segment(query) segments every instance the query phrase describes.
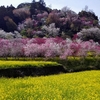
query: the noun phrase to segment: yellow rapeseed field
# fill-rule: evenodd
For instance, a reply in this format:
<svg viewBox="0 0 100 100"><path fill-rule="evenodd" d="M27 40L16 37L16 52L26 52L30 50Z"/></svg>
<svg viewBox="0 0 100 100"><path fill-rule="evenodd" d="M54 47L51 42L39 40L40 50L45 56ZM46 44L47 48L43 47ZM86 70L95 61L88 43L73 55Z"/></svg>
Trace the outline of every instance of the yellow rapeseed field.
<svg viewBox="0 0 100 100"><path fill-rule="evenodd" d="M64 74L56 75L47 76L35 77L15 78L3 78L5 77L0 78L0 100L100 100L100 71L93 70L95 71L88 71L73 73Z"/></svg>
<svg viewBox="0 0 100 100"><path fill-rule="evenodd" d="M14 68L27 67L46 67L44 66L48 67L50 66L54 66L61 65L56 62L44 61L0 61L0 69Z"/></svg>

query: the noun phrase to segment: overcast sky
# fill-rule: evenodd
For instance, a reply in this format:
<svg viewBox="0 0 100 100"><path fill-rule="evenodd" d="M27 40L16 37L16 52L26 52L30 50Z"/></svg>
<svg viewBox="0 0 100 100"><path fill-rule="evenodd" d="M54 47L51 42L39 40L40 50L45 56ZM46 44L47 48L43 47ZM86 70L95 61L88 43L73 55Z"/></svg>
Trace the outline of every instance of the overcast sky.
<svg viewBox="0 0 100 100"><path fill-rule="evenodd" d="M99 18L100 16L100 0L44 0L46 4L46 6L51 6L52 9L56 9L54 8L59 9L60 9L66 6L77 13L83 9L86 7L84 6L88 6L88 8L94 12ZM8 4L8 6L12 4L13 6L17 7L18 4L28 2L32 2L32 0L0 0L0 6L3 5L7 6ZM35 0L38 1L40 0Z"/></svg>

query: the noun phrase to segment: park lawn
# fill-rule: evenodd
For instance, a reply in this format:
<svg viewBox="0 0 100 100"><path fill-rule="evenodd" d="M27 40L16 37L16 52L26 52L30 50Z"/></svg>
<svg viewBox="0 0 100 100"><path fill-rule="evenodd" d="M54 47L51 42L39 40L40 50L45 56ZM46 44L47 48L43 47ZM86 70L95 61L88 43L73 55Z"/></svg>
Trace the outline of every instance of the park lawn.
<svg viewBox="0 0 100 100"><path fill-rule="evenodd" d="M5 77L0 78L0 100L100 100L100 71L94 70L92 71L88 71L80 72L70 73L57 75L45 76L37 77L33 77L15 78L3 78Z"/></svg>

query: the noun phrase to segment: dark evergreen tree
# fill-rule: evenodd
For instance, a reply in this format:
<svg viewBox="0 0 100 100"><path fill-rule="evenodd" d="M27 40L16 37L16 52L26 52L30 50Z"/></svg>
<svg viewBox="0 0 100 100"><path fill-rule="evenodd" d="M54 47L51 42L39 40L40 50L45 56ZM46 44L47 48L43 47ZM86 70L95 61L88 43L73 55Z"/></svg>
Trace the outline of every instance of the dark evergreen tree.
<svg viewBox="0 0 100 100"><path fill-rule="evenodd" d="M6 16L4 17L6 18L4 18L6 22L7 31L9 32L13 32L13 31L17 30L17 25L16 24L10 17Z"/></svg>
<svg viewBox="0 0 100 100"><path fill-rule="evenodd" d="M35 13L36 5L36 3L37 2L33 3L33 0L30 7L31 18Z"/></svg>
<svg viewBox="0 0 100 100"><path fill-rule="evenodd" d="M86 11L82 10L83 11L79 12L79 16L81 17L85 17L93 19L98 20L98 18L95 14L95 13L90 11Z"/></svg>
<svg viewBox="0 0 100 100"><path fill-rule="evenodd" d="M30 8L31 3L22 3L18 5L17 8L29 7Z"/></svg>
<svg viewBox="0 0 100 100"><path fill-rule="evenodd" d="M37 1L33 0L32 1L32 3L35 3Z"/></svg>
<svg viewBox="0 0 100 100"><path fill-rule="evenodd" d="M13 12L12 11L16 8L11 5L10 8L8 5L7 9L5 6L1 6L0 9L0 28L6 31L8 31L7 27L6 26L6 21L4 20L5 16L9 16L13 21L14 17Z"/></svg>
<svg viewBox="0 0 100 100"><path fill-rule="evenodd" d="M44 6L46 6L46 5L44 1L45 0L38 0L40 1L38 2Z"/></svg>

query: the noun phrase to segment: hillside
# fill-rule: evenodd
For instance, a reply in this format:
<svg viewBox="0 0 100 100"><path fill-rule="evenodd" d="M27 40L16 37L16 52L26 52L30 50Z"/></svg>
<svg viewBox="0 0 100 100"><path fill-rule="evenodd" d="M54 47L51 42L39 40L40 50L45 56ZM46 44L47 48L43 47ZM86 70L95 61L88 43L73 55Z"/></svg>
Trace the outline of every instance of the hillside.
<svg viewBox="0 0 100 100"><path fill-rule="evenodd" d="M19 4L17 8L13 7L13 5L12 5L8 7L1 6L0 9L0 29L5 31L6 32L11 32L14 34L15 34L14 31L18 31L21 36L21 37L25 38L24 37L30 38L37 37L64 37L62 38L70 37L72 38L75 34L79 32L84 28L98 27L99 29L99 21L98 16L95 15L95 13L88 10L88 11L83 10L77 14L75 11L68 9L70 8L64 7L60 10L56 9L53 9L46 7L46 2L45 4L44 0L40 0L39 2L35 2L34 0L30 3L23 3ZM0 32L0 37L2 38L1 34Z"/></svg>

